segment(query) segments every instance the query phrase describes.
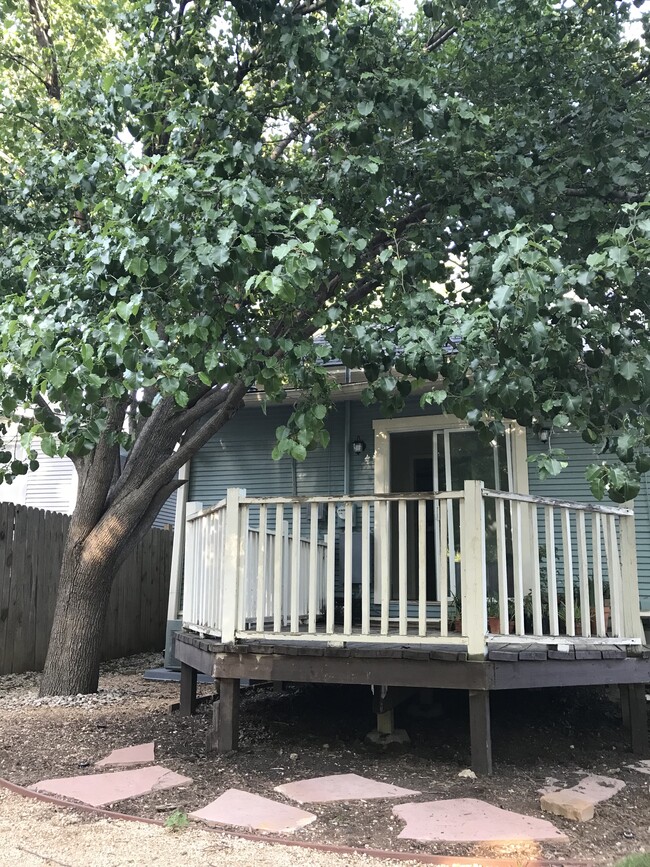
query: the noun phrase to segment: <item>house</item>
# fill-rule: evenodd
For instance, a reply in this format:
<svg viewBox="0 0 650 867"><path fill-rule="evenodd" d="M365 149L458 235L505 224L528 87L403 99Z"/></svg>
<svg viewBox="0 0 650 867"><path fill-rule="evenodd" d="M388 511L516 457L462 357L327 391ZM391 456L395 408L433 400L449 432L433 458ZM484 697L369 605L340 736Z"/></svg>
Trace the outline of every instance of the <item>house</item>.
<svg viewBox="0 0 650 867"><path fill-rule="evenodd" d="M547 447L534 433L511 423L497 442L485 443L463 422L410 400L399 418L384 418L379 407L362 406L360 376L344 379L328 422L330 447L311 452L303 463L270 459L276 430L291 414L291 402L262 411L260 394L248 394L244 408L191 461L177 509L177 547L169 616L177 615L175 653L181 664L181 702L184 713L193 711L197 671L215 675L221 684L213 742L223 751L236 747L239 678L374 684L379 737L392 733L394 705L405 690L442 687L468 690L472 760L475 771L491 772L489 698L491 690L548 686L619 684L631 726L634 750L648 750L644 683L650 680L650 652L645 649L640 609L650 609L650 490L647 481L634 504L597 503L590 494L583 470L594 458L589 447L572 431L553 434L553 443L566 449L571 463L560 477L541 481L528 457ZM184 532L184 572L180 552Z"/></svg>
<svg viewBox="0 0 650 867"><path fill-rule="evenodd" d="M32 444L32 449L37 453L39 465L38 470L16 478L11 485L0 484L0 502L10 502L48 511L54 511L66 514L71 514L76 503L78 479L73 463L69 458L49 457L43 453L39 439L35 439ZM173 526L175 518L176 492L164 504L154 522L153 527L162 528ZM21 459L26 454L19 443L9 441L8 447Z"/></svg>

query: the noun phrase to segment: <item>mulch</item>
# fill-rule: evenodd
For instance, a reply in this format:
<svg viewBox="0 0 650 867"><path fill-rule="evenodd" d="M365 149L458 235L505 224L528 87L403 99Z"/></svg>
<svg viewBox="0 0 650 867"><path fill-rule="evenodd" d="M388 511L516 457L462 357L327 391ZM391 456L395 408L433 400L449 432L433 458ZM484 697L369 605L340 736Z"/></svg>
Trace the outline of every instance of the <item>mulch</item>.
<svg viewBox="0 0 650 867"><path fill-rule="evenodd" d="M207 754L205 745L212 707L205 703L191 719L168 712L168 705L178 699L178 684L144 682L140 673L159 659L141 657L112 663L103 673L100 686L111 699L105 703L89 702L70 707L21 705L33 692L35 679L25 675L0 679L0 776L25 786L39 779L93 772L93 763L113 749L154 739L157 762L194 780L188 789L169 790L118 803L116 809L124 813L163 819L176 809L191 813L231 786L278 799L273 787L290 780L320 775L353 772L423 792L416 800L471 797L536 817L549 819L570 838L570 844L428 845L397 839L403 824L392 814L393 801L349 802L307 806L319 819L296 834L302 841L462 857L544 859L560 864L579 858L610 865L625 855L650 850L650 778L626 767L636 759L630 752L618 705L610 701L606 691L589 688L570 690L540 690L494 695L492 705L495 773L491 778L471 779L457 776L469 763L468 722L465 696L451 692L437 691L433 707L421 707L417 700L396 709L397 724L408 731L412 743L396 751L378 751L365 743L364 736L375 726L369 688L292 686L277 694L271 685L248 689L242 697L240 750L228 755ZM598 807L593 822L575 823L541 813L538 790L554 779L561 785L574 785L585 773L609 774L625 781L625 790Z"/></svg>

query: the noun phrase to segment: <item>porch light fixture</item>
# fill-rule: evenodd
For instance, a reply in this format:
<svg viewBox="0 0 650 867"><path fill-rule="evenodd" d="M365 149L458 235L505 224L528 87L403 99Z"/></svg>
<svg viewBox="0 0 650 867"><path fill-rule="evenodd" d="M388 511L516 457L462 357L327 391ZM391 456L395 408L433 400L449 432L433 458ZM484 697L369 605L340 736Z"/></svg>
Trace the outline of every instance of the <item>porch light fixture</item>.
<svg viewBox="0 0 650 867"><path fill-rule="evenodd" d="M355 455L361 455L366 449L366 444L358 434L355 439L352 443L352 448Z"/></svg>
<svg viewBox="0 0 650 867"><path fill-rule="evenodd" d="M545 444L549 442L551 432L549 427L541 427L538 432L538 438L540 442Z"/></svg>

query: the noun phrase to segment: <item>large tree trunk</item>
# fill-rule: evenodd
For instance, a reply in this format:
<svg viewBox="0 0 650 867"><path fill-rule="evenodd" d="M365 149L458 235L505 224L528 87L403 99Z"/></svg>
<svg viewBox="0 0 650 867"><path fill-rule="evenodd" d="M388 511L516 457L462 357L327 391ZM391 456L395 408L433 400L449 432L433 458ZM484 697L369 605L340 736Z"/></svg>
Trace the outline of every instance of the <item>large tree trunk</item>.
<svg viewBox="0 0 650 867"><path fill-rule="evenodd" d="M98 550L78 559L69 535L62 564L53 624L40 691L40 695L70 695L90 693L97 691L102 638L114 572L115 556Z"/></svg>
<svg viewBox="0 0 650 867"><path fill-rule="evenodd" d="M62 564L53 623L39 695L72 695L97 691L102 638L113 581L119 568L151 526L162 505L183 483L175 478L178 470L236 411L246 390L245 384L240 383L217 403L187 410L185 422L190 425L189 446L175 450L185 427L169 423L178 409L173 399L160 403L149 418L131 450L125 467L120 467L119 450L111 434L121 429L127 404L115 406L104 435L90 454L75 461L79 479L77 503L71 519Z"/></svg>

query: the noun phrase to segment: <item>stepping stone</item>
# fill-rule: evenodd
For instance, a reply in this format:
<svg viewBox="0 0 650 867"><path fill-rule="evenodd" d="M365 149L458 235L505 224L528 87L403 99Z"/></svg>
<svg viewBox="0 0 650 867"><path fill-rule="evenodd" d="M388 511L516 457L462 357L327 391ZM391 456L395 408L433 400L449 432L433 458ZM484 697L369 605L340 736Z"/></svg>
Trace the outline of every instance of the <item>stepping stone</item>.
<svg viewBox="0 0 650 867"><path fill-rule="evenodd" d="M406 827L400 832L399 837L423 842L443 842L448 843L541 841L568 842L568 838L548 821L527 816L499 808L477 799L464 798L399 805L393 808L393 813L406 823Z"/></svg>
<svg viewBox="0 0 650 867"><path fill-rule="evenodd" d="M650 760L640 760L636 763L627 765L628 768L632 769L641 773L650 775Z"/></svg>
<svg viewBox="0 0 650 867"><path fill-rule="evenodd" d="M299 803L321 803L337 801L360 800L402 797L413 795L420 795L419 791L411 790L362 777L356 774L342 774L301 780L274 787L276 791Z"/></svg>
<svg viewBox="0 0 650 867"><path fill-rule="evenodd" d="M588 821L593 818L595 805L612 797L626 785L622 780L598 775L589 775L573 787L543 793L540 802L541 809L552 814L561 816L574 821Z"/></svg>
<svg viewBox="0 0 650 867"><path fill-rule="evenodd" d="M94 806L100 806L127 799L144 795L154 791L192 784L192 780L160 766L152 766L143 768L108 773L42 780L30 786L32 790L44 792L79 801Z"/></svg>
<svg viewBox="0 0 650 867"><path fill-rule="evenodd" d="M276 802L258 795L235 789L229 789L218 798L200 810L190 813L190 818L202 821L212 825L229 825L261 831L291 833L313 822L317 817L313 814L288 805Z"/></svg>
<svg viewBox="0 0 650 867"><path fill-rule="evenodd" d="M619 779L598 775L589 775L582 780L576 785L571 788L572 791L590 800L595 804L605 801L612 797L625 787L625 782Z"/></svg>
<svg viewBox="0 0 650 867"><path fill-rule="evenodd" d="M124 766L154 763L154 742L147 743L113 750L109 755L95 763L96 768L116 766Z"/></svg>

